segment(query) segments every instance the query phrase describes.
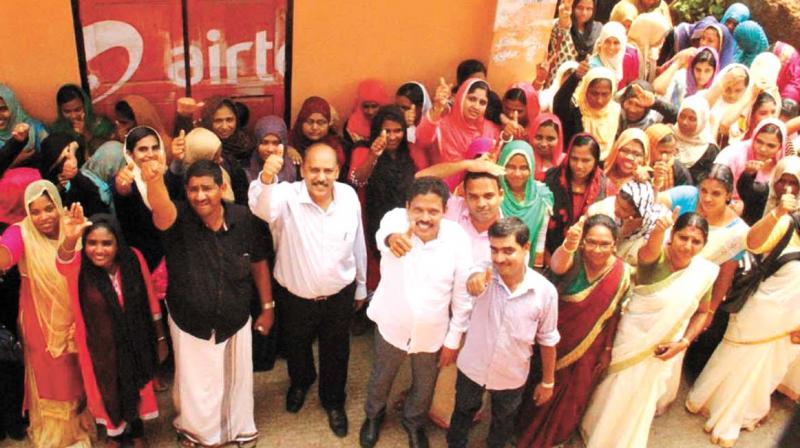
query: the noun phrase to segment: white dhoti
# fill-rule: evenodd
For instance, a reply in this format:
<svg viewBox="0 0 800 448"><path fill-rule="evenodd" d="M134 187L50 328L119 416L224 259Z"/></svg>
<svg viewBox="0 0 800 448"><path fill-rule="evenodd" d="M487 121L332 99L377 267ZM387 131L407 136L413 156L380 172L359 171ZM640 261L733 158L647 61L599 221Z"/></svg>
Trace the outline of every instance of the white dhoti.
<svg viewBox="0 0 800 448"><path fill-rule="evenodd" d="M175 366L175 378L173 390L173 399L177 414L173 424L176 430L193 442L210 446L255 440L258 436L254 420L254 413L251 320L247 322L240 330L225 342L217 344L214 336L209 340L199 339L181 330L170 318L169 326L174 348Z"/></svg>

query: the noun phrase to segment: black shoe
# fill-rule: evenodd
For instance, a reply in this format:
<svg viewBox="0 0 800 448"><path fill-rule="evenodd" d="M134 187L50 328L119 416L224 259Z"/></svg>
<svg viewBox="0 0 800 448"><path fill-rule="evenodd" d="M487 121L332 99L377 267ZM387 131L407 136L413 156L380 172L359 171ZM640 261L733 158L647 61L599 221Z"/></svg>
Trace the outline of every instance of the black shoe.
<svg viewBox="0 0 800 448"><path fill-rule="evenodd" d="M374 418L366 418L363 423L359 435L360 446L363 448L370 448L374 447L378 440L381 427L385 417L385 409L380 411L378 415Z"/></svg>
<svg viewBox="0 0 800 448"><path fill-rule="evenodd" d="M303 406L307 391L307 389L298 388L294 387L290 387L287 393L286 398L286 410L291 413L297 413Z"/></svg>
<svg viewBox="0 0 800 448"><path fill-rule="evenodd" d="M411 448L428 448L429 446L428 439L423 425L419 427L414 429L408 428L404 422L402 425L408 436L409 446Z"/></svg>
<svg viewBox="0 0 800 448"><path fill-rule="evenodd" d="M335 409L326 409L328 416L328 420L330 428L337 437L342 438L346 436L348 432L348 423L347 416L343 408L339 408Z"/></svg>

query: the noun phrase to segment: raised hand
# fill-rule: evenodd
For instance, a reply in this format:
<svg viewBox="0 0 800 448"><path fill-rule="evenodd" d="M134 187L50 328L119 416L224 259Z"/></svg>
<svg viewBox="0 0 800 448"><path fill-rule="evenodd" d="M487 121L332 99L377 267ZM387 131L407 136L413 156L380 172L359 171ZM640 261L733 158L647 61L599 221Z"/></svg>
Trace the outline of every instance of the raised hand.
<svg viewBox="0 0 800 448"><path fill-rule="evenodd" d="M194 99L190 97L182 97L177 100L176 104L176 108L177 114L185 116L191 116L198 110L205 106L205 102L198 102Z"/></svg>
<svg viewBox="0 0 800 448"><path fill-rule="evenodd" d="M467 291L473 296L479 296L485 291L492 280L493 276L493 270L491 266L488 266L485 271L472 274L468 279L467 284Z"/></svg>
<svg viewBox="0 0 800 448"><path fill-rule="evenodd" d="M185 130L181 129L179 135L172 140L171 147L171 151L173 159L183 161L185 156L186 148L186 134Z"/></svg>
<svg viewBox="0 0 800 448"><path fill-rule="evenodd" d="M791 186L787 186L781 196L779 206L779 213L783 214L787 213L791 213L798 209L798 201L793 191Z"/></svg>
<svg viewBox="0 0 800 448"><path fill-rule="evenodd" d="M744 171L749 174L754 174L761 170L765 166L765 162L760 160L753 159L746 162L745 166Z"/></svg>
<svg viewBox="0 0 800 448"><path fill-rule="evenodd" d="M131 161L129 161L126 166L121 168L118 172L116 176L116 182L118 186L123 187L129 187L134 181L134 170L135 164Z"/></svg>
<svg viewBox="0 0 800 448"><path fill-rule="evenodd" d="M415 228L415 222L411 220L409 222L409 227L407 231L403 233L396 233L391 235L387 238L388 246L393 255L399 258L411 251L413 247L413 243L411 239L413 236Z"/></svg>
<svg viewBox="0 0 800 448"><path fill-rule="evenodd" d="M698 49L693 47L690 47L680 51L677 55L677 62L681 68L687 68L692 59L697 55Z"/></svg>
<svg viewBox="0 0 800 448"><path fill-rule="evenodd" d="M550 65L547 60L545 60L536 65L536 77L533 84L535 88L539 89L539 90L543 88L547 80L549 73Z"/></svg>
<svg viewBox="0 0 800 448"><path fill-rule="evenodd" d="M387 143L387 133L385 128L381 133L373 142L370 148L370 153L376 157L376 158L381 156L386 147Z"/></svg>
<svg viewBox="0 0 800 448"><path fill-rule="evenodd" d="M279 144L277 150L266 158L263 165L261 177L263 183L268 184L273 182L279 172L282 170L284 162L284 148L283 144Z"/></svg>
<svg viewBox="0 0 800 448"><path fill-rule="evenodd" d="M665 214L658 218L655 224L654 231L664 233L667 229L671 229L680 214L680 207L675 207L671 214Z"/></svg>
<svg viewBox="0 0 800 448"><path fill-rule="evenodd" d="M79 116L71 123L74 131L76 133L79 135L83 135L85 131L85 116L82 114Z"/></svg>
<svg viewBox="0 0 800 448"><path fill-rule="evenodd" d="M289 146L286 151L287 154L292 163L297 166L301 165L303 162L302 156L299 152L298 150L293 147Z"/></svg>
<svg viewBox="0 0 800 448"><path fill-rule="evenodd" d="M666 153L662 153L661 160L657 161L654 165L654 186L659 192L666 185L669 174L669 157Z"/></svg>
<svg viewBox="0 0 800 448"><path fill-rule="evenodd" d="M580 79L582 79L588 72L590 68L590 66L588 60L584 59L585 60L581 61L574 73Z"/></svg>
<svg viewBox="0 0 800 448"><path fill-rule="evenodd" d="M17 141L21 143L25 142L27 140L30 127L27 123L19 123L12 129L12 138Z"/></svg>
<svg viewBox="0 0 800 448"><path fill-rule="evenodd" d="M498 177L506 174L505 168L497 164L493 159L492 153L487 153L477 159L470 160L466 169L471 172L483 172Z"/></svg>
<svg viewBox="0 0 800 448"><path fill-rule="evenodd" d="M63 225L64 239L74 243L82 237L84 230L92 224L85 216L82 206L78 203L74 203L65 211L62 219Z"/></svg>
<svg viewBox="0 0 800 448"><path fill-rule="evenodd" d="M636 100L640 107L648 108L654 105L656 99L654 93L647 91L638 84L634 83L630 85L633 90L634 96Z"/></svg>
<svg viewBox="0 0 800 448"><path fill-rule="evenodd" d="M582 215L579 220L568 229L566 233L563 245L566 250L570 252L574 252L578 247L582 238L583 234L584 225L586 220L586 216Z"/></svg>
<svg viewBox="0 0 800 448"><path fill-rule="evenodd" d="M159 152L158 158L144 162L140 167L141 175L142 180L146 183L150 183L162 177L166 171L166 162L164 152Z"/></svg>
<svg viewBox="0 0 800 448"><path fill-rule="evenodd" d="M406 126L408 127L415 126L416 122L416 108L415 104L412 104L410 108L404 112L404 117L406 122Z"/></svg>
<svg viewBox="0 0 800 448"><path fill-rule="evenodd" d="M452 85L448 84L443 77L440 77L439 84L436 89L434 95L433 104L433 108L436 112L440 114L447 108L450 98L452 90Z"/></svg>

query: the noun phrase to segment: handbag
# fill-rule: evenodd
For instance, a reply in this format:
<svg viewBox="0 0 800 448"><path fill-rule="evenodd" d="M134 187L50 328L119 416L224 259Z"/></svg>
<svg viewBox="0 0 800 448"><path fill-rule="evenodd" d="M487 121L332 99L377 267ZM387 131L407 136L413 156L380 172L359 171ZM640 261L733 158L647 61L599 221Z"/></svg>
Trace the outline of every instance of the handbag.
<svg viewBox="0 0 800 448"><path fill-rule="evenodd" d="M21 363L23 359L23 355L21 343L11 331L4 325L0 325L0 362L13 363Z"/></svg>
<svg viewBox="0 0 800 448"><path fill-rule="evenodd" d="M786 232L776 246L766 257L755 255L749 252L745 252L745 256L740 261L731 286L721 307L725 312L736 313L740 311L746 302L758 289L761 283L780 269L784 264L800 259L800 253L780 255L788 245L794 233L800 229L800 214L794 214L790 215L792 219Z"/></svg>

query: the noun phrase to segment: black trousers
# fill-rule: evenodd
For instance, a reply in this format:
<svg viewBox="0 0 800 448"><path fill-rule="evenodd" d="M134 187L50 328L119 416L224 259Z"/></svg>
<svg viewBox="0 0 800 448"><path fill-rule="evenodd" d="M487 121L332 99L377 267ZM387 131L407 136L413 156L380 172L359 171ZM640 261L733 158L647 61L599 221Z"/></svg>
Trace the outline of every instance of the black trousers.
<svg viewBox="0 0 800 448"><path fill-rule="evenodd" d="M20 431L25 425L22 415L22 408L24 392L24 365L20 363L14 363L0 362L0 435L4 435L8 431ZM15 266L4 273L0 273L0 323L18 337L17 327L20 281L20 275L18 270Z"/></svg>
<svg viewBox="0 0 800 448"><path fill-rule="evenodd" d="M319 342L319 395L322 406L326 409L338 409L344 406L346 395L345 390L350 350L350 336L349 329L353 314L355 283L352 283L334 295L330 296L325 300L315 301L296 296L278 284L275 293L281 318L279 323L285 349L291 387L307 389L318 379L313 358L312 343L317 338Z"/></svg>
<svg viewBox="0 0 800 448"><path fill-rule="evenodd" d="M474 420L475 415L481 407L483 393L485 388L471 380L459 370L457 375L456 388L455 406L447 436L447 443L449 448L465 448L467 444L469 431ZM502 390L489 390L491 401L491 421L489 434L486 443L489 448L504 448L512 436L515 418L521 402L524 386L516 389Z"/></svg>

